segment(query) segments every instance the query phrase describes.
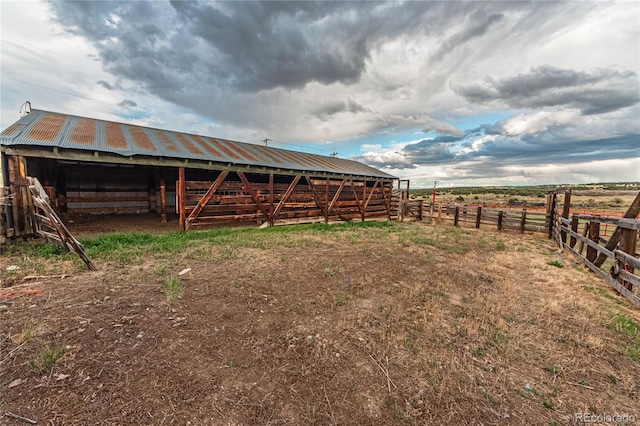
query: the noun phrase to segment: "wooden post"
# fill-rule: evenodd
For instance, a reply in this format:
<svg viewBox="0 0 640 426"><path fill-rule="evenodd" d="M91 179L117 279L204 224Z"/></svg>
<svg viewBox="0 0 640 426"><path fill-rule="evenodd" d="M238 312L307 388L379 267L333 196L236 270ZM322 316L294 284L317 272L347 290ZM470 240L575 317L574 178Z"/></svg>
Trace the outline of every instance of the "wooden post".
<svg viewBox="0 0 640 426"><path fill-rule="evenodd" d="M520 232L522 235L525 231L526 223L527 210L525 209L523 209L521 217L520 226Z"/></svg>
<svg viewBox="0 0 640 426"><path fill-rule="evenodd" d="M424 200L419 200L419 213L418 220L422 221L423 220L423 216Z"/></svg>
<svg viewBox="0 0 640 426"><path fill-rule="evenodd" d="M638 231L635 229L629 229L623 228L621 238L621 250L633 257L637 256L636 255L636 248ZM626 288L631 291L633 290L633 284L619 277L618 279L621 284ZM622 268L632 274L634 273L634 267L625 262L622 266Z"/></svg>
<svg viewBox="0 0 640 426"><path fill-rule="evenodd" d="M547 215L548 213L548 237L549 239L553 238L554 226L555 215L556 205L556 194L553 192L550 196Z"/></svg>
<svg viewBox="0 0 640 426"><path fill-rule="evenodd" d="M579 221L578 217L574 214L572 217L571 226L571 230L576 233L577 233L578 229ZM572 249L575 245L577 241L576 237L572 235L569 241L569 245Z"/></svg>
<svg viewBox="0 0 640 426"><path fill-rule="evenodd" d="M582 236L586 238L589 234L590 226L590 222L586 222L584 228L582 235ZM581 256L585 244L584 243L581 239L577 245L577 250L576 250Z"/></svg>
<svg viewBox="0 0 640 426"><path fill-rule="evenodd" d="M483 207L479 206L477 208L477 214L475 227L478 229L480 228L482 213L482 208Z"/></svg>
<svg viewBox="0 0 640 426"><path fill-rule="evenodd" d="M166 205L166 183L164 178L163 177L160 181L160 191L161 213L161 222L165 223L167 222Z"/></svg>
<svg viewBox="0 0 640 426"><path fill-rule="evenodd" d="M562 217L566 219L568 219L570 211L571 197L571 189L570 189L565 190L563 209L562 216ZM567 235L566 231L562 231L561 234L561 239L564 245L567 243Z"/></svg>
<svg viewBox="0 0 640 426"><path fill-rule="evenodd" d="M591 221L589 231L589 239L595 242L595 243L599 243L599 235L600 223L598 222ZM586 257L589 262L594 262L599 252L594 248L588 245L587 250Z"/></svg>
<svg viewBox="0 0 640 426"><path fill-rule="evenodd" d="M497 228L500 231L504 230L503 229L503 223L504 211L500 210L498 214L498 217Z"/></svg>
<svg viewBox="0 0 640 426"><path fill-rule="evenodd" d="M325 200L325 223L329 223L329 201L330 183L329 178L326 179Z"/></svg>
<svg viewBox="0 0 640 426"><path fill-rule="evenodd" d="M186 228L186 195L185 172L185 168L181 166L178 170L179 174L179 178L177 188L177 198L179 210L180 222L180 230L185 232Z"/></svg>
<svg viewBox="0 0 640 426"><path fill-rule="evenodd" d="M274 175L272 172L269 176L269 225L272 226L274 225Z"/></svg>
<svg viewBox="0 0 640 426"><path fill-rule="evenodd" d="M459 206L457 205L455 206L454 217L454 226L458 226L459 216Z"/></svg>
<svg viewBox="0 0 640 426"><path fill-rule="evenodd" d="M442 218L442 203L440 203L438 209L438 214L437 218L438 222L441 222Z"/></svg>

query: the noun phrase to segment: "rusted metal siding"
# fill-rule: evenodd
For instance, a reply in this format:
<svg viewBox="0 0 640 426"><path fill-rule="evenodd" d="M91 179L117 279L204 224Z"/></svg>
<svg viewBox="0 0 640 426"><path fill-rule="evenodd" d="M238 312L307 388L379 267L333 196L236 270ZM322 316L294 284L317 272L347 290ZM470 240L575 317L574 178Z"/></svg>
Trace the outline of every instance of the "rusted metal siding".
<svg viewBox="0 0 640 426"><path fill-rule="evenodd" d="M286 150L208 137L148 128L138 126L55 113L35 109L0 134L0 146L41 146L110 153L126 156L151 156L186 160L190 159L216 162L226 164L256 166L277 169L286 169L305 172L313 172L339 174L388 179L395 179L395 177L376 169L354 161Z"/></svg>

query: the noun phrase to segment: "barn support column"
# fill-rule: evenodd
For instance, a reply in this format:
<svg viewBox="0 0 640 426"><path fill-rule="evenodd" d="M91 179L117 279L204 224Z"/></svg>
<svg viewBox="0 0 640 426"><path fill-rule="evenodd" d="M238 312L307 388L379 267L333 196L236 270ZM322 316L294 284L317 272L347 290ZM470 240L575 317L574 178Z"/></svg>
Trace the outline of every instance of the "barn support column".
<svg viewBox="0 0 640 426"><path fill-rule="evenodd" d="M330 183L329 178L326 179L325 198L325 223L329 223L329 201Z"/></svg>
<svg viewBox="0 0 640 426"><path fill-rule="evenodd" d="M178 170L179 179L178 179L176 191L177 197L177 201L180 219L180 230L185 232L186 228L186 199L185 176L185 168L181 166Z"/></svg>
<svg viewBox="0 0 640 426"><path fill-rule="evenodd" d="M161 178L160 183L160 192L161 214L161 222L165 223L167 222L166 205L166 183L164 178Z"/></svg>
<svg viewBox="0 0 640 426"><path fill-rule="evenodd" d="M13 236L14 222L12 199L11 184L9 174L9 168L8 157L6 153L0 151L0 170L1 174L0 177L2 180L0 187L0 198L4 200L4 205L3 209L6 220L5 223L4 218L0 219L0 223L4 223L5 228L0 238L4 236L9 237Z"/></svg>
<svg viewBox="0 0 640 426"><path fill-rule="evenodd" d="M269 225L272 226L274 225L274 175L272 172L269 176Z"/></svg>

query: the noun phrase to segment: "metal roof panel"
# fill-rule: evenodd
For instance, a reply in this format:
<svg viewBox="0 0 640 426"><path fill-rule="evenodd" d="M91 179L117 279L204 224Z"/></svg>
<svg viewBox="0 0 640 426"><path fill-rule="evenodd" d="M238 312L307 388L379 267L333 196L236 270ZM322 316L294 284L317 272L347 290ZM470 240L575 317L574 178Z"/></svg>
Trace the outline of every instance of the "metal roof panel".
<svg viewBox="0 0 640 426"><path fill-rule="evenodd" d="M201 160L242 165L262 166L267 168L350 175L396 179L392 175L355 161L221 139L95 119L33 109L33 110L3 131L0 135L0 145L7 146L13 145L58 147L79 150L105 152L127 156L141 155L146 156Z"/></svg>

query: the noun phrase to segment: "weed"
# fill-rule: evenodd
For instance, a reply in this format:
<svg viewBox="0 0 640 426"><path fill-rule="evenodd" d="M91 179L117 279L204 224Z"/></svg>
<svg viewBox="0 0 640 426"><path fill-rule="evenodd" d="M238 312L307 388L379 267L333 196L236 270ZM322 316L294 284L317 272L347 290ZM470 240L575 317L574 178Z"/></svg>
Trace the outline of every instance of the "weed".
<svg viewBox="0 0 640 426"><path fill-rule="evenodd" d="M30 360L29 365L36 373L40 373L44 372L49 371L64 354L64 348L61 344L57 343L52 343L45 346L37 358Z"/></svg>
<svg viewBox="0 0 640 426"><path fill-rule="evenodd" d="M543 401L543 406L548 409L551 410L553 410L554 406L552 402L548 401Z"/></svg>
<svg viewBox="0 0 640 426"><path fill-rule="evenodd" d="M407 336L404 340L403 346L410 352L415 355L418 351L415 339L415 335L411 334L411 335Z"/></svg>
<svg viewBox="0 0 640 426"><path fill-rule="evenodd" d="M162 286L165 292L168 302L172 303L176 301L182 297L184 290L183 285L179 276L172 276L166 278L163 282Z"/></svg>
<svg viewBox="0 0 640 426"><path fill-rule="evenodd" d="M282 263L286 263L287 261L287 255L285 254L281 254L280 258L280 262Z"/></svg>
<svg viewBox="0 0 640 426"><path fill-rule="evenodd" d="M321 264L323 273L326 278L330 278L334 276L335 276L336 272L331 263L331 262L326 261L322 261Z"/></svg>
<svg viewBox="0 0 640 426"><path fill-rule="evenodd" d="M167 270L167 266L165 265L153 269L154 274L161 276L165 275L165 274Z"/></svg>
<svg viewBox="0 0 640 426"><path fill-rule="evenodd" d="M545 370L549 372L556 377L560 375L562 372L561 368L553 365L550 365L550 364L545 367Z"/></svg>
<svg viewBox="0 0 640 426"><path fill-rule="evenodd" d="M504 241L500 240L499 239L496 243L496 250L499 251L504 251L505 249L505 245Z"/></svg>
<svg viewBox="0 0 640 426"><path fill-rule="evenodd" d="M614 317L614 326L616 330L622 332L622 333L632 337L636 337L639 336L639 330L638 326L633 319L628 316L624 313L620 313Z"/></svg>
<svg viewBox="0 0 640 426"><path fill-rule="evenodd" d="M342 292L337 292L335 298L335 302L336 306L343 306L347 304L348 298L346 294Z"/></svg>
<svg viewBox="0 0 640 426"><path fill-rule="evenodd" d="M561 268L563 266L559 261L555 260L553 261L549 261L548 260L547 265L553 266L559 268Z"/></svg>
<svg viewBox="0 0 640 426"><path fill-rule="evenodd" d="M30 319L24 324L22 329L20 333L16 335L11 338L13 342L17 345L27 342L38 336L43 333L43 328L38 324L34 321Z"/></svg>

